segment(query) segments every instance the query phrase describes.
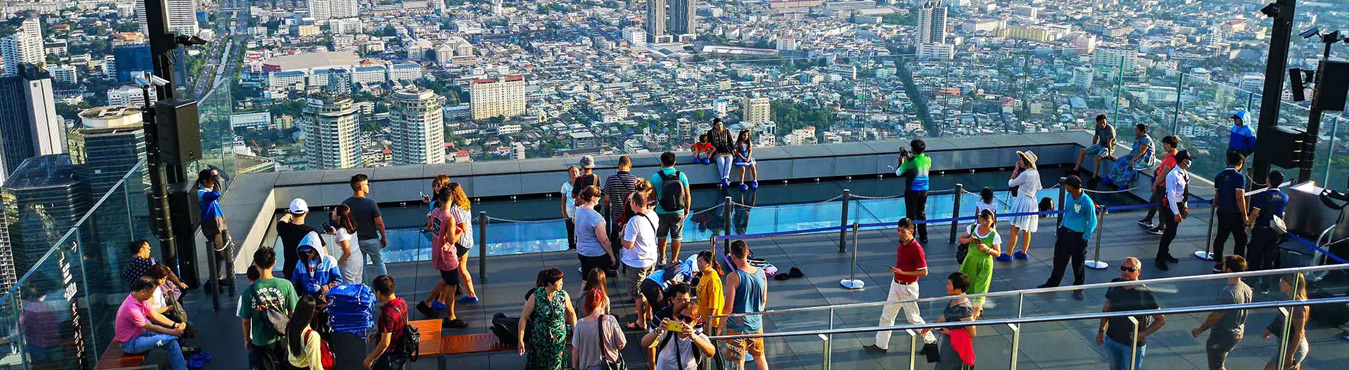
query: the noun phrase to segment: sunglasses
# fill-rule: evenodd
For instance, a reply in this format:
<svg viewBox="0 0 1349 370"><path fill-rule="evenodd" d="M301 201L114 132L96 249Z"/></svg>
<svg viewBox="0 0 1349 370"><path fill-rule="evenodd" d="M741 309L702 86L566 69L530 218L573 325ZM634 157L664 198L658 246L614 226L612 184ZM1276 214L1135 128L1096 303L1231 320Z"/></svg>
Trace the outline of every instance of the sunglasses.
<svg viewBox="0 0 1349 370"><path fill-rule="evenodd" d="M1138 268L1134 267L1126 267L1122 266L1120 269L1121 271L1126 272L1130 272L1130 273L1139 271L1138 270Z"/></svg>
<svg viewBox="0 0 1349 370"><path fill-rule="evenodd" d="M682 314L678 314L677 317L680 321L687 323L691 323L695 322L695 318Z"/></svg>

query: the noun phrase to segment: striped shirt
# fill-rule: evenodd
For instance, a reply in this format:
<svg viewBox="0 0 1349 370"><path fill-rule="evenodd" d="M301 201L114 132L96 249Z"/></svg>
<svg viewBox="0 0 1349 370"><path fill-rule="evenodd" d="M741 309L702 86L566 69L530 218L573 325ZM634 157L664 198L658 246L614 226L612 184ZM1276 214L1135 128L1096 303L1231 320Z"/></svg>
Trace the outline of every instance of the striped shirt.
<svg viewBox="0 0 1349 370"><path fill-rule="evenodd" d="M625 171L620 171L613 175L609 176L606 180L603 187L603 192L609 196L609 213L611 220L620 218L624 210L624 204L629 196L635 189L636 182L637 178L629 172Z"/></svg>

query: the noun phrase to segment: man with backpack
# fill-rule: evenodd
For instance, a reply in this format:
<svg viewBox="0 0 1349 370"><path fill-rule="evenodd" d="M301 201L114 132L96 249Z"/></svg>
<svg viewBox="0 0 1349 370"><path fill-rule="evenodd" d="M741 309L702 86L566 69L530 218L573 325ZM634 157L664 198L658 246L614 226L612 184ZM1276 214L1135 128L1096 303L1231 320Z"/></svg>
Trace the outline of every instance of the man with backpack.
<svg viewBox="0 0 1349 370"><path fill-rule="evenodd" d="M274 276L273 272L276 262L276 254L272 248L260 248L253 255L253 265L259 269L260 278L251 285L243 290L236 316L241 319L244 337L244 344L249 353L249 358L252 368L266 370L290 368L284 333L290 316L299 300L291 282Z"/></svg>
<svg viewBox="0 0 1349 370"><path fill-rule="evenodd" d="M376 277L373 281L376 299L381 303L380 314L376 324L377 332L372 339L377 341L375 348L366 357L363 362L363 368L378 370L403 370L409 360L415 361L415 349L419 344L420 338L418 333L408 325L407 312L408 307L404 299L395 295L395 280L386 274Z"/></svg>
<svg viewBox="0 0 1349 370"><path fill-rule="evenodd" d="M678 262L681 245L683 222L691 203L689 185L686 176L681 172L674 168L677 156L671 152L664 152L661 156L662 168L652 175L650 181L656 191L656 196L658 200L655 212L658 218L657 237L659 265L663 266L667 264L666 253L667 237L673 253L671 259Z"/></svg>

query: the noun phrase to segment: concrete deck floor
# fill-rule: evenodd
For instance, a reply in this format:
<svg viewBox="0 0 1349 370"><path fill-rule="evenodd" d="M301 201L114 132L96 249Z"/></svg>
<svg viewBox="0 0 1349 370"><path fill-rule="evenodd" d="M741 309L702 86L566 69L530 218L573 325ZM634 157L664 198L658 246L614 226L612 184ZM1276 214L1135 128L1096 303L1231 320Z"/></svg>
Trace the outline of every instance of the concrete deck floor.
<svg viewBox="0 0 1349 370"><path fill-rule="evenodd" d="M769 282L769 310L885 300L896 241L893 230L865 230L858 235L859 253L856 273L868 288L851 292L838 286L852 268L850 255L836 252L837 234L811 234L749 241L753 253L782 268L800 267L806 278ZM471 322L468 329L445 330L446 335L488 332L491 316L499 312L518 317L523 295L532 285L538 269L559 266L567 273L566 289L574 294L581 286L575 254L555 253L490 257L486 279L476 275L477 257L471 259L481 303L459 306L459 317ZM1088 270L1086 283L1100 283L1118 277L1118 262L1129 255L1144 259L1144 279L1209 273L1212 264L1194 259L1189 253L1204 248L1207 231L1206 217L1197 217L1184 223L1172 250L1182 261L1163 273L1150 263L1160 237L1144 233L1135 223L1140 213L1111 214L1103 224L1101 259L1112 264L1107 270ZM1094 344L1095 320L1030 324L1023 326L1017 369L1098 369L1106 367L1105 349ZM233 317L236 299L225 297L223 310L213 313L209 297L193 290L187 298L191 316L205 339L191 341L214 355L208 369L246 369L239 321ZM1203 321L1203 315L1168 316L1167 325L1149 338L1145 362L1148 368L1206 369L1203 339L1190 337L1189 331ZM1034 288L1050 275L1054 219L1045 219L1033 240L1030 260L996 263L992 292ZM896 331L887 354L865 353L860 347L873 342L872 333L841 335L833 337L832 367L852 369L908 369L909 335ZM768 339L766 344L771 368L820 369L823 361L821 339L813 336ZM1260 334L1275 314L1272 310L1251 313L1245 338L1229 358L1227 369L1261 369L1277 349L1277 341L1261 339ZM1303 369L1334 369L1349 363L1349 344L1337 338L1338 329L1312 322L1307 333L1312 348ZM1103 290L1087 290L1085 302L1073 300L1068 292L1026 296L1022 310L1024 316L1098 312L1104 302ZM942 296L946 275L957 270L953 247L945 242L947 227L933 227L932 241L926 248L932 275L920 282L923 297ZM1009 369L1012 334L1008 327L981 327L975 342L979 369ZM1216 303L1214 295L1223 282L1209 281L1155 286L1161 305L1168 307ZM398 279L400 295L410 300L422 299L438 277L427 263L390 265L391 273ZM524 358L511 351L446 357L447 368L516 369L524 366ZM831 317L827 310L765 317L766 332L775 332L828 328ZM835 327L876 326L880 306L836 311L832 317ZM1017 297L989 298L984 318L1017 317ZM646 362L637 345L641 333L629 332L624 356L631 369L645 369ZM611 277L609 291L620 320L631 319L632 303L621 303L625 290L618 280ZM928 321L939 317L944 301L923 305L920 310ZM417 370L438 368L436 358L425 358L410 367ZM683 254L707 248L707 242L686 245ZM340 351L339 356L359 359L365 354ZM1256 300L1282 299L1257 292ZM932 368L920 358L917 368ZM358 361L339 361L344 365L358 365ZM999 230L1008 233L1005 222Z"/></svg>

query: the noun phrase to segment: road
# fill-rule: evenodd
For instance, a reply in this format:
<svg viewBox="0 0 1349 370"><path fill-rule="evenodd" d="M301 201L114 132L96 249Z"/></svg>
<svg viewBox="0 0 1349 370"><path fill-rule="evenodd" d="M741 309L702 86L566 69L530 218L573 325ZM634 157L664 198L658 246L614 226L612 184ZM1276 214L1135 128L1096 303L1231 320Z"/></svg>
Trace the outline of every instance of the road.
<svg viewBox="0 0 1349 370"><path fill-rule="evenodd" d="M192 88L192 98L197 99L204 97L212 87L216 86L227 77L236 72L239 66L238 60L233 59L236 48L245 36L245 30L251 23L251 17L245 12L249 5L248 0L229 0L219 15L221 20L217 22L216 33L217 39L212 42L223 47L209 47L208 55L204 57L205 63L199 75L191 81L196 85Z"/></svg>

